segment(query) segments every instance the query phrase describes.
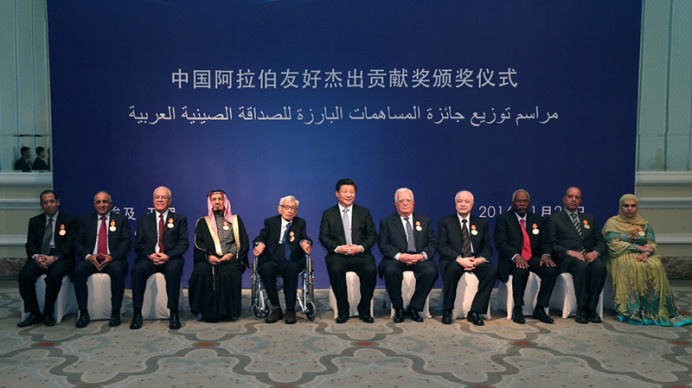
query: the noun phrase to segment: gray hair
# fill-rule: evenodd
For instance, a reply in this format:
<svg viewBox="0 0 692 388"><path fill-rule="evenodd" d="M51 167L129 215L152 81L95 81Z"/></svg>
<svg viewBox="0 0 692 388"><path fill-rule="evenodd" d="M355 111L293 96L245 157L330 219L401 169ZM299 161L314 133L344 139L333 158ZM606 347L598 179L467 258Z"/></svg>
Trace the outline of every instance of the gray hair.
<svg viewBox="0 0 692 388"><path fill-rule="evenodd" d="M409 188L403 187L401 187L395 191L394 200L395 204L397 201L397 197L399 192L406 191L408 191L411 195L412 200L415 200L413 192Z"/></svg>
<svg viewBox="0 0 692 388"><path fill-rule="evenodd" d="M530 202L530 194L525 189L521 189L521 188L514 191L514 193L512 195L512 202L514 202L517 194L520 192L523 192L527 194L529 200Z"/></svg>
<svg viewBox="0 0 692 388"><path fill-rule="evenodd" d="M279 204L280 205L285 202L287 201L291 201L295 202L296 210L299 208L299 200L293 196L291 195L287 195L289 196L285 196L280 199Z"/></svg>

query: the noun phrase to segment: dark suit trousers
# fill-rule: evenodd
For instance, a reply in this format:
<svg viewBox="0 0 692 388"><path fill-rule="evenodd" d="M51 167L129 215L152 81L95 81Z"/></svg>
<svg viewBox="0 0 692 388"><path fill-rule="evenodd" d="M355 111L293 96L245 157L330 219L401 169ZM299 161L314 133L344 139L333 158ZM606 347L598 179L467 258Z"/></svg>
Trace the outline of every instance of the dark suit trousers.
<svg viewBox="0 0 692 388"><path fill-rule="evenodd" d="M386 261L381 264L384 267L382 271L386 289L391 299L392 305L395 309L404 309L401 291L404 271L413 271L416 281L416 286L408 306L418 311L422 311L425 305L426 298L434 285L438 275L437 267L433 261L429 260L421 261L414 265L409 266L399 261L390 259L385 259Z"/></svg>
<svg viewBox="0 0 692 388"><path fill-rule="evenodd" d="M304 266L305 263L293 260L286 262L283 245L279 245L275 250L272 258L264 261L259 267L258 272L268 296L269 300L273 307L280 307L276 279L280 274L284 280L283 287L286 305L286 310L295 310L296 299L298 283L298 277Z"/></svg>
<svg viewBox="0 0 692 388"><path fill-rule="evenodd" d="M350 308L347 295L346 272L351 271L355 272L359 276L360 282L360 290L361 298L358 307L359 314L370 314L371 303L376 283L377 272L374 259L357 255L355 256L331 255L326 257L326 264L331 286L335 296L337 303L338 314L344 314L348 315Z"/></svg>
<svg viewBox="0 0 692 388"><path fill-rule="evenodd" d="M167 307L170 309L178 309L180 292L181 278L183 269L184 259L179 257L172 258L163 264L158 266L153 264L150 260L146 258L138 257L135 261L134 268L132 272L132 282L133 304L133 309L142 309L143 298L147 280L150 276L157 272L163 273L166 281L166 288L168 300Z"/></svg>
<svg viewBox="0 0 692 388"><path fill-rule="evenodd" d="M512 283L513 291L513 298L515 307L519 307L523 306L524 295L530 272L536 273L540 277L541 282L538 294L536 307L548 307L549 302L555 283L558 272L557 267L540 266L540 258L536 257L532 257L528 262L530 268L521 269L516 267L515 263L511 263L510 273L513 277ZM523 260L520 257L516 260Z"/></svg>
<svg viewBox="0 0 692 388"><path fill-rule="evenodd" d="M587 263L571 256L567 256L560 261L559 268L560 272L569 272L573 277L574 284L577 300L577 304L578 308L594 311L598 304L600 294L604 286L607 274L606 266L600 258L595 259L592 263Z"/></svg>
<svg viewBox="0 0 692 388"><path fill-rule="evenodd" d="M74 261L65 259L56 261L46 270L39 267L34 260L29 258L19 273L18 280L20 294L24 302L24 308L26 312L31 312L35 314L40 313L36 294L35 285L37 278L43 274L47 274L46 281L46 292L44 302L44 314L52 314L54 311L54 305L61 287L64 276L71 274L74 266Z"/></svg>
<svg viewBox="0 0 692 388"><path fill-rule="evenodd" d="M450 310L454 308L455 301L458 282L464 274L470 272L475 274L478 278L479 282L478 291L474 297L470 311L485 314L487 311L491 294L493 288L497 270L492 264L486 262L480 265L473 271L465 271L463 267L454 260L450 260L442 271L443 276L443 292L444 296L443 305L444 310Z"/></svg>
<svg viewBox="0 0 692 388"><path fill-rule="evenodd" d="M125 278L127 273L128 265L127 260L115 260L106 266L102 272L110 276L111 286L111 302L113 311L120 311L124 293ZM85 260L78 263L75 268L74 282L75 292L77 297L78 307L80 311L87 311L88 294L87 281L92 274L99 273L95 265Z"/></svg>

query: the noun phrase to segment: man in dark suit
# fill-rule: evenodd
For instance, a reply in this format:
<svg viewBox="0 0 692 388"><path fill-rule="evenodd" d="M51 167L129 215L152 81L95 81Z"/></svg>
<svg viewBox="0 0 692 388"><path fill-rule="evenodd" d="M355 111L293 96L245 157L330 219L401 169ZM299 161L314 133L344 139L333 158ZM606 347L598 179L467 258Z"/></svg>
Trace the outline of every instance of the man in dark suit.
<svg viewBox="0 0 692 388"><path fill-rule="evenodd" d="M79 226L77 218L64 212L59 212L60 201L52 190L45 190L40 195L40 206L45 213L31 218L29 224L26 247L28 258L18 276L19 291L24 303L24 310L30 313L28 317L16 325L20 327L26 327L43 321L47 326L53 326L57 323L54 314L54 305L62 284L63 277L71 273L74 267L74 246ZM41 314L36 296L35 285L36 279L43 274L47 274L43 316Z"/></svg>
<svg viewBox="0 0 692 388"><path fill-rule="evenodd" d="M307 236L305 220L297 216L299 201L293 196L289 195L280 199L278 210L279 215L265 219L263 228L253 242L255 247L252 254L258 259L258 270L273 310L265 320L266 323L273 323L283 318L276 283L277 276L282 275L284 282L284 291L286 306L285 323L292 324L296 323L295 307L298 282L298 277L305 265L305 255L311 253L312 240Z"/></svg>
<svg viewBox="0 0 692 388"><path fill-rule="evenodd" d="M125 281L128 265L126 256L132 244L128 218L112 212L113 203L109 193L102 191L94 195L94 207L96 212L82 219L76 245L78 261L75 270L74 281L80 316L76 323L77 328L84 328L90 323L90 319L87 307L88 297L87 280L93 273L104 273L109 275L111 287L111 315L109 323L109 327L115 327L121 324L120 310L122 305Z"/></svg>
<svg viewBox="0 0 692 388"><path fill-rule="evenodd" d="M520 189L513 193L511 209L497 218L494 234L495 245L499 252L498 277L502 282L507 282L510 274L513 276L512 283L514 307L511 313L513 322L524 324L523 307L524 294L530 271L535 273L540 277L541 283L532 317L546 323L552 324L554 320L546 314L545 309L548 305L558 272L555 264L550 257L550 250L547 244L547 232L544 228L544 218L528 211L530 204L530 197L527 191Z"/></svg>
<svg viewBox="0 0 692 388"><path fill-rule="evenodd" d="M378 246L383 255L383 259L378 267L379 275L384 278L386 288L391 300L395 313L393 319L395 323L403 322L407 314L416 322L422 322L423 318L419 313L423 310L427 298L438 275L437 267L433 260L436 250L435 237L430 217L413 212L415 201L412 191L407 188L400 188L395 193L395 207L397 212L381 220L378 239ZM404 309L401 291L404 271L413 271L416 281L416 286L408 306Z"/></svg>
<svg viewBox="0 0 692 388"><path fill-rule="evenodd" d="M46 151L44 147L38 146L36 149L36 158L32 165L32 170L37 171L50 171L50 167L46 161Z"/></svg>
<svg viewBox="0 0 692 388"><path fill-rule="evenodd" d="M493 250L491 245L487 220L470 215L474 202L472 193L465 191L459 191L455 197L456 213L442 218L439 222L439 233L438 248L440 255L440 269L443 279L443 311L442 323L450 325L453 321L452 311L454 307L457 286L461 276L467 273L473 273L478 277L479 285L470 310L468 314L468 320L475 325L485 325L480 315L487 311L490 298L496 275L496 269L490 262Z"/></svg>
<svg viewBox="0 0 692 388"><path fill-rule="evenodd" d="M321 218L319 240L327 251L326 264L331 284L337 303L337 314L336 323L344 323L348 320L350 307L347 297L346 272L353 271L357 274L360 280L360 290L361 298L358 306L359 318L365 323L373 323L374 320L370 312L372 299L376 282L377 272L374 258L370 251L377 239L377 235L373 220L368 209L354 204L356 193L356 185L353 180L346 178L338 181L336 185L336 196L339 204L324 211Z"/></svg>
<svg viewBox="0 0 692 388"><path fill-rule="evenodd" d="M15 162L14 166L14 170L18 170L24 172L32 172L32 165L30 161L31 153L31 148L24 146L19 149L20 151L21 157Z"/></svg>
<svg viewBox="0 0 692 388"><path fill-rule="evenodd" d="M134 315L129 329L141 329L143 319L141 310L147 278L157 272L163 273L166 281L166 290L168 299L167 306L170 311L170 320L169 327L175 330L181 327L178 312L180 292L180 284L184 261L183 255L189 247L187 218L183 215L170 211L169 207L172 201L171 192L167 187L160 186L154 192L153 197L154 211L138 219L134 248L137 255L132 273L132 287Z"/></svg>
<svg viewBox="0 0 692 388"><path fill-rule="evenodd" d="M579 212L579 207L582 203L581 190L576 187L569 187L563 197L564 210L551 216L549 220L549 235L551 248L560 273L568 272L572 275L577 299L577 313L575 318L576 322L585 324L589 322L600 323L601 319L595 310L599 301L599 297L604 285L607 274L604 257L607 253L607 248L599 226L594 216Z"/></svg>

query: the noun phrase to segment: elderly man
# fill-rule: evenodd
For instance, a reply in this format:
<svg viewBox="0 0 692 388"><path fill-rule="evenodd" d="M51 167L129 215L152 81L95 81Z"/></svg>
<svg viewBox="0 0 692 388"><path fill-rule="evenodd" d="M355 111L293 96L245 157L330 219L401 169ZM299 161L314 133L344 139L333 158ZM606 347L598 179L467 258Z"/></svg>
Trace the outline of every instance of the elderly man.
<svg viewBox="0 0 692 388"><path fill-rule="evenodd" d="M556 264L551 260L547 234L543 218L529 211L530 203L529 193L522 189L514 191L512 198L512 208L497 218L494 234L495 245L499 252L499 268L498 272L500 281L507 282L511 273L514 307L512 313L512 319L515 323L524 324L523 307L524 295L530 271L535 273L540 277L541 283L532 317L546 323L552 324L554 320L545 313L545 309L548 305L557 274Z"/></svg>
<svg viewBox="0 0 692 388"><path fill-rule="evenodd" d="M77 256L81 261L76 265L74 279L74 283L80 315L75 327L80 328L86 327L90 323L90 319L87 307L88 296L87 281L90 276L96 273L105 273L110 277L111 297L111 315L109 323L110 328L121 325L120 311L124 293L125 279L128 267L127 256L132 244L129 222L127 217L112 212L113 203L109 193L102 191L94 195L94 207L96 212L84 218L81 222L76 245Z"/></svg>
<svg viewBox="0 0 692 388"><path fill-rule="evenodd" d="M487 311L490 298L496 275L496 270L490 262L493 250L490 241L488 223L485 219L470 215L474 202L473 194L468 191L459 191L455 197L456 213L443 218L439 222L439 234L438 247L440 255L440 270L442 274L444 298L442 324L451 324L453 320L452 312L455 302L457 285L462 275L466 273L473 273L478 277L479 285L470 310L468 314L468 320L476 326L485 325L480 315Z"/></svg>
<svg viewBox="0 0 692 388"><path fill-rule="evenodd" d="M347 295L346 272L351 271L355 272L360 280L360 290L361 298L358 306L359 318L366 323L374 323L371 313L371 303L376 283L377 271L374 258L370 251L377 239L377 234L374 223L368 209L354 204L356 196L356 185L353 180L346 178L338 181L336 185L336 196L338 204L324 211L321 218L319 240L327 251L326 264L331 284L337 303L337 313L336 324L342 324L348 320L350 308Z"/></svg>
<svg viewBox="0 0 692 388"><path fill-rule="evenodd" d="M169 207L172 201L171 191L166 187L160 186L153 192L153 203L155 211L138 219L134 248L137 255L132 273L132 286L134 314L129 329L140 329L143 321L142 310L144 292L148 277L157 272L163 273L166 281L166 289L168 300L167 306L170 311L170 318L169 327L175 330L181 327L178 313L181 278L184 262L183 255L189 247L187 218L183 215L170 211Z"/></svg>
<svg viewBox="0 0 692 388"><path fill-rule="evenodd" d="M54 314L54 305L65 275L70 274L74 267L74 245L77 237L79 225L77 218L64 212L59 211L60 202L53 190L45 190L40 195L40 205L44 213L30 219L26 245L28 259L18 275L19 290L24 303L24 310L30 313L28 317L16 325L22 328L42 322L47 326L53 326L57 323ZM35 285L36 279L43 274L47 274L43 316L41 314L36 296Z"/></svg>
<svg viewBox="0 0 692 388"><path fill-rule="evenodd" d="M264 322L273 323L283 318L283 314L279 302L278 292L276 286L276 279L278 275L282 275L284 282L284 291L286 307L285 320L286 325L296 323L295 307L298 282L298 277L305 265L305 254L310 254L312 241L306 234L306 223L304 219L297 217L299 202L294 196L289 195L280 199L278 210L279 215L265 219L263 228L254 240L255 247L252 254L258 259L258 270L273 309Z"/></svg>
<svg viewBox="0 0 692 388"><path fill-rule="evenodd" d="M415 203L413 192L407 188L400 188L395 192L394 203L397 212L381 220L378 239L378 245L383 258L378 268L379 275L384 278L386 288L395 311L393 319L395 323L403 322L406 315L416 322L423 322L423 317L419 316L424 307L427 297L431 290L438 275L437 267L433 260L436 250L435 236L433 230L431 217L413 212ZM401 290L404 271L413 271L416 281L416 287L408 305L404 311Z"/></svg>
<svg viewBox="0 0 692 388"><path fill-rule="evenodd" d="M598 323L602 321L595 310L599 301L599 297L605 283L607 273L603 257L607 251L607 247L599 226L594 216L579 212L579 208L582 202L582 197L580 189L576 187L569 187L562 198L564 210L552 215L549 219L549 242L560 273L568 272L572 275L577 299L577 311L575 319L577 323L585 324L589 322Z"/></svg>
<svg viewBox="0 0 692 388"><path fill-rule="evenodd" d="M242 274L249 265L247 256L249 249L249 240L242 220L239 215L231 213L231 204L223 190L213 190L207 194L207 215L198 219L195 226L194 267L189 283L189 297L192 314L199 315L204 322L235 321L240 317L241 311L242 285Z"/></svg>

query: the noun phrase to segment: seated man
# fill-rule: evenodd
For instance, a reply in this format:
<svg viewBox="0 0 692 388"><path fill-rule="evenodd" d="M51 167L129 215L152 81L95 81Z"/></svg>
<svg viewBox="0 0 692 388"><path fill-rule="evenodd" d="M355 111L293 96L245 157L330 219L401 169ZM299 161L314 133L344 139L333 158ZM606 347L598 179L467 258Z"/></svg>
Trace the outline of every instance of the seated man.
<svg viewBox="0 0 692 388"><path fill-rule="evenodd" d="M512 196L512 208L497 218L494 234L495 245L499 252L499 280L506 283L512 274L512 284L514 308L511 313L513 322L524 324L523 307L524 295L530 271L535 273L540 277L541 283L532 317L546 323L552 324L554 320L545 313L545 309L548 305L557 274L556 264L550 259L547 231L544 227L544 221L542 217L528 211L530 204L529 192L519 188Z"/></svg>
<svg viewBox="0 0 692 388"><path fill-rule="evenodd" d="M339 204L324 211L321 218L319 240L327 251L326 264L331 286L337 302L337 313L336 324L345 323L349 318L350 308L347 295L346 272L353 271L359 276L361 297L358 307L359 317L363 322L370 323L374 322L371 312L371 303L376 283L377 271L374 258L370 251L371 247L376 243L377 235L373 221L368 209L354 204L356 193L356 185L353 180L346 178L338 181L336 185L336 196Z"/></svg>
<svg viewBox="0 0 692 388"><path fill-rule="evenodd" d="M400 188L395 193L395 213L381 220L378 241L378 246L384 257L378 268L379 275L384 278L387 291L390 297L395 314L393 319L395 323L403 322L406 314L417 322L423 322L423 317L419 316L424 307L428 296L438 275L438 271L433 259L436 251L435 238L430 217L414 212L414 197L412 191L407 188ZM405 312L401 292L403 271L413 271L416 281L415 290Z"/></svg>
<svg viewBox="0 0 692 388"><path fill-rule="evenodd" d="M552 215L548 221L549 242L559 273L568 272L572 275L573 279L577 302L577 310L575 321L580 324L595 323L600 323L601 319L595 310L597 306L606 280L607 272L603 257L607 251L607 247L599 226L594 216L579 212L579 208L582 202L581 191L576 187L569 187L563 197L564 210Z"/></svg>
<svg viewBox="0 0 692 388"><path fill-rule="evenodd" d="M189 298L192 314L201 316L201 320L206 322L235 321L240 317L241 311L242 287L242 274L249 265L247 256L249 249L249 240L242 220L239 215L231 213L231 204L223 190L213 190L207 194L207 215L198 219L195 226L194 255L194 268L189 281Z"/></svg>
<svg viewBox="0 0 692 388"><path fill-rule="evenodd" d="M285 323L292 324L296 322L295 307L298 282L298 277L305 264L305 254L310 254L312 241L306 234L306 224L305 220L297 216L299 201L294 197L290 195L280 199L278 210L279 215L265 219L263 228L254 240L255 247L253 253L258 261L258 271L272 307L270 315L264 321L268 323L274 323L283 317L276 285L276 277L282 274L284 281L283 287L286 305Z"/></svg>
<svg viewBox="0 0 692 388"><path fill-rule="evenodd" d="M75 327L80 328L86 327L89 323L90 319L87 307L88 295L87 280L93 273L105 273L110 277L111 297L111 315L109 323L110 328L121 325L120 311L124 294L125 280L128 267L127 256L132 244L128 218L124 216L111 211L113 204L109 193L102 191L94 195L94 207L96 212L82 219L76 245L77 256L79 261L75 268L74 283L80 315Z"/></svg>
<svg viewBox="0 0 692 388"><path fill-rule="evenodd" d="M143 300L147 279L156 272L162 272L165 278L168 301L167 305L170 311L170 317L169 328L175 330L181 327L178 312L180 292L180 284L184 261L183 255L189 247L187 218L183 215L170 211L169 207L172 201L171 192L167 187L162 186L155 189L153 196L153 202L155 211L139 218L137 224L134 248L137 255L132 273L132 288L134 313L129 329L140 329L143 321L142 310Z"/></svg>
<svg viewBox="0 0 692 388"><path fill-rule="evenodd" d="M59 212L60 201L53 190L45 190L40 195L40 205L45 213L31 218L29 224L26 247L28 259L18 275L19 291L24 303L24 310L30 313L28 317L16 325L23 328L43 321L46 326L53 326L57 323L54 314L54 305L61 287L64 276L70 274L74 267L74 246L79 226L77 218L64 212ZM39 310L35 287L36 279L46 273L46 289L43 316Z"/></svg>
<svg viewBox="0 0 692 388"><path fill-rule="evenodd" d="M454 307L458 282L464 273L473 273L478 277L479 285L470 310L468 314L468 320L475 325L485 325L480 315L487 311L490 298L496 275L496 269L490 262L493 250L490 243L488 223L485 219L470 215L474 202L472 193L465 191L459 191L455 197L456 213L443 218L439 222L439 234L438 247L440 255L440 269L443 279L443 311L442 324L449 324L453 322L452 311Z"/></svg>

